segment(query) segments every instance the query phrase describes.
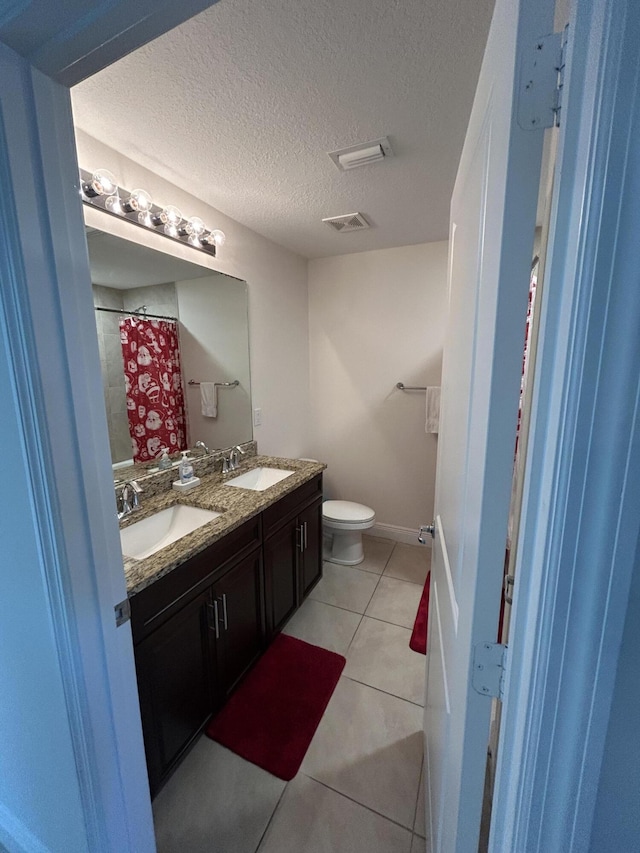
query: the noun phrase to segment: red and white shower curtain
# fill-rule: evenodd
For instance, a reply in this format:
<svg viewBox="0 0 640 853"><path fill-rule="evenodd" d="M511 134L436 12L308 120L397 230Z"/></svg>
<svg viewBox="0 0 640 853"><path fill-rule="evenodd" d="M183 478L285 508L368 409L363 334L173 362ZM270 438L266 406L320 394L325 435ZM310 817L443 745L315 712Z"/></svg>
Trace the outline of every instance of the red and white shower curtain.
<svg viewBox="0 0 640 853"><path fill-rule="evenodd" d="M155 460L164 446L172 452L186 448L185 413L177 327L173 322L134 317L120 320L120 330L124 367L127 410L134 462L145 462Z"/></svg>

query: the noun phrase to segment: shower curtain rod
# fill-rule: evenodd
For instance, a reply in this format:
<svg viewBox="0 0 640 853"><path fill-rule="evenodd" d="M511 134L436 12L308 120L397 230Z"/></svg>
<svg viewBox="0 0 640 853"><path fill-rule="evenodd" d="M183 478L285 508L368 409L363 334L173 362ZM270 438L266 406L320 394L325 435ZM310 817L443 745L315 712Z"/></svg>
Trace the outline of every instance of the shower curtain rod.
<svg viewBox="0 0 640 853"><path fill-rule="evenodd" d="M94 310L132 316L137 316L145 318L161 319L178 323L178 318L165 315L158 315L150 313L137 311L129 311L122 309L116 309L94 306Z"/></svg>

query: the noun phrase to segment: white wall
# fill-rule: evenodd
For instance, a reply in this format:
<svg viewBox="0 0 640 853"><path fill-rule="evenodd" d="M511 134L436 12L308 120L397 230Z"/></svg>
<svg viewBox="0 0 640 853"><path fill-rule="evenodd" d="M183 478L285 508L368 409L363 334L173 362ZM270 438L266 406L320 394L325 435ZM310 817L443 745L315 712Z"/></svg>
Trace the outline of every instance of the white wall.
<svg viewBox="0 0 640 853"><path fill-rule="evenodd" d="M325 496L358 501L373 507L379 524L412 529L432 519L437 443L437 436L425 433L425 394L421 392L401 392L394 387L398 381L418 386L440 385L442 348L446 306L447 241L312 260L309 264L310 381L312 440L308 454L327 462Z"/></svg>
<svg viewBox="0 0 640 853"><path fill-rule="evenodd" d="M249 292L249 314L252 398L254 407L262 408L262 426L253 429L261 453L295 457L308 454L309 368L308 335L307 264L306 260L273 243L214 209L76 128L76 141L80 167L90 170L106 168L113 172L121 185L129 189L144 187L159 204L176 204L186 216L198 215L211 227L221 228L228 239L215 259L153 233L92 209L86 209L86 224L151 247L247 281Z"/></svg>

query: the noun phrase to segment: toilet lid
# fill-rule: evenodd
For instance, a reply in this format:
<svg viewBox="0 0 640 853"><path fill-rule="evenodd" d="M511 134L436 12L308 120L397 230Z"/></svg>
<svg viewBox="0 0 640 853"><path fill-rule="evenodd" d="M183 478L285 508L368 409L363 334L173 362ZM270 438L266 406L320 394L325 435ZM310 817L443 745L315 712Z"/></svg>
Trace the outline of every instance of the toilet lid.
<svg viewBox="0 0 640 853"><path fill-rule="evenodd" d="M364 505L354 502L338 500L331 500L323 503L323 515L326 519L345 522L365 522L371 520L375 517L375 513L373 509Z"/></svg>

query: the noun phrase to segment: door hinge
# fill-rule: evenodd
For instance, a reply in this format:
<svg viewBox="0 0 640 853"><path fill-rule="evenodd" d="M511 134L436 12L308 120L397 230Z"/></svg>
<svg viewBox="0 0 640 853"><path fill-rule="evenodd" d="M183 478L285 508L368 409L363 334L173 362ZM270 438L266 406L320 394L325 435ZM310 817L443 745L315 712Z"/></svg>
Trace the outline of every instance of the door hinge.
<svg viewBox="0 0 640 853"><path fill-rule="evenodd" d="M507 646L503 644L483 642L475 645L474 650L472 680L472 685L475 690L482 695L502 699L504 694L504 679L506 668Z"/></svg>
<svg viewBox="0 0 640 853"><path fill-rule="evenodd" d="M522 55L520 65L517 118L519 126L526 130L536 130L560 125L568 33L568 24L562 32L548 35L538 39Z"/></svg>
<svg viewBox="0 0 640 853"><path fill-rule="evenodd" d="M131 619L131 611L130 600L127 598L114 606L116 627L119 627Z"/></svg>

